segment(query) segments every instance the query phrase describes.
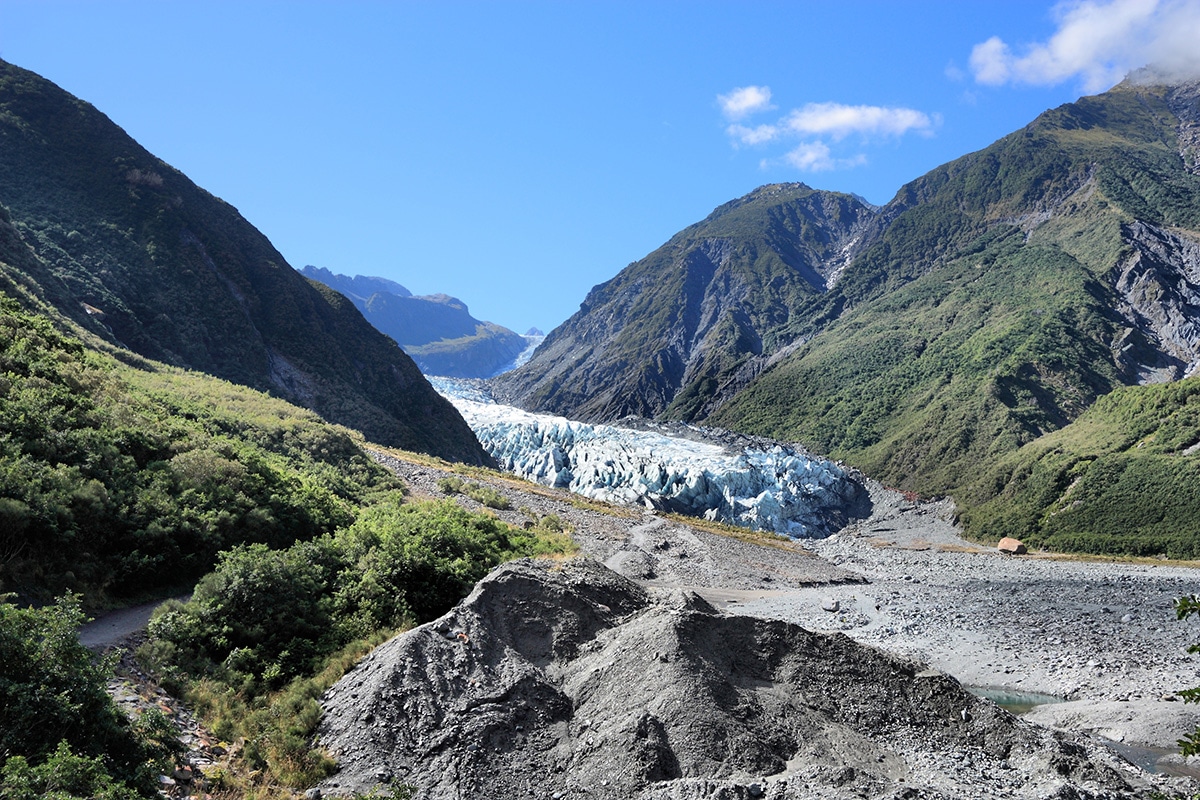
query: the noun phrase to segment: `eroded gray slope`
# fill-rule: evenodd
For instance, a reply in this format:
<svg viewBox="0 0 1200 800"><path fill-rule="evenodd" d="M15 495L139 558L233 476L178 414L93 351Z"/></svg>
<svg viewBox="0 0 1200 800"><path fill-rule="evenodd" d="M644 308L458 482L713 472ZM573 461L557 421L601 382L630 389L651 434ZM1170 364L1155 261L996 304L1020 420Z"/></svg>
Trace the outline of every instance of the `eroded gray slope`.
<svg viewBox="0 0 1200 800"><path fill-rule="evenodd" d="M1112 756L1032 726L969 694L950 678L863 646L840 634L817 634L783 622L722 615L697 596L681 592L656 596L590 560L561 563L525 560L500 567L448 616L393 639L376 651L327 693L320 739L338 758L342 769L322 787L330 794L364 791L387 780L413 785L426 797L510 798L515 796L621 798L784 797L974 797L995 789L1017 797L1135 797L1149 791L1148 783L1124 774Z"/></svg>

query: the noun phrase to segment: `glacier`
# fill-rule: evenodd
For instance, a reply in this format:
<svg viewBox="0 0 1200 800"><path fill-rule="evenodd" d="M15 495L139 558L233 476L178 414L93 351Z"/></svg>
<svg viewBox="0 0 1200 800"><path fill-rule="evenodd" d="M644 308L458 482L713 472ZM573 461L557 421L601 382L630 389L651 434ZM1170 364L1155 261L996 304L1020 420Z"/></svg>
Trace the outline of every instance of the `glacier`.
<svg viewBox="0 0 1200 800"><path fill-rule="evenodd" d="M794 538L823 538L842 527L865 492L860 481L840 465L779 444L762 447L732 447L703 439L701 430L692 428L687 438L617 426L587 424L552 415L533 413L494 402L482 383L446 378L429 378L434 387L454 404L502 470L540 484L562 488L592 499L685 514L754 529L772 531Z"/></svg>
<svg viewBox="0 0 1200 800"><path fill-rule="evenodd" d="M526 348L518 354L514 359L497 370L491 377L496 377L505 373L516 369L528 362L537 348L546 338L544 334L525 334L521 336L526 342Z"/></svg>

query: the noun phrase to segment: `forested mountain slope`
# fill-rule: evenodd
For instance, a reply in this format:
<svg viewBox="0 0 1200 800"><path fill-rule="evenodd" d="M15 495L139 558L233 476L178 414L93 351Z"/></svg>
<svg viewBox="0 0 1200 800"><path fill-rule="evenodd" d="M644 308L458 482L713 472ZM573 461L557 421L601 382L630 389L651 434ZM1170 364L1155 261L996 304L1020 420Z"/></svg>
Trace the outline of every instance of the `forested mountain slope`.
<svg viewBox="0 0 1200 800"><path fill-rule="evenodd" d="M801 441L843 458L888 482L931 494L955 490L973 470L1073 420L1099 396L1121 385L1175 380L1191 373L1199 361L1200 179L1196 172L1195 126L1200 117L1197 86L1165 87L1127 82L1102 95L1059 107L990 147L934 171L906 187L882 213L895 215L880 240L861 255L812 313L811 340L711 417L710 422Z"/></svg>
<svg viewBox="0 0 1200 800"><path fill-rule="evenodd" d="M765 187L721 209L591 293L578 314L550 335L529 365L502 382L502 391L529 407L587 418L612 419L629 413L690 420L804 443L895 485L932 494L954 491L993 461L1076 418L1100 396L1122 385L1176 380L1192 373L1200 360L1200 84L1161 86L1143 72L1103 94L1059 107L985 149L937 168L902 188L889 204L875 212L852 199L792 185ZM727 229L737 213L737 239Z"/></svg>
<svg viewBox="0 0 1200 800"><path fill-rule="evenodd" d="M1173 383L1119 388L1101 398L1078 419L1062 429L1046 435L1005 456L968 483L958 496L961 520L970 536L988 541L1011 535L1032 545L1058 550L1196 559L1200 553L1200 375Z"/></svg>
<svg viewBox="0 0 1200 800"><path fill-rule="evenodd" d="M264 236L232 207L196 186L188 178L147 152L100 112L31 72L0 61L0 200L22 245L3 254L7 270L36 286L35 294L87 331L143 356L208 373L275 394L317 411L328 419L357 428L376 441L475 463L487 457L454 409L431 389L411 360L395 344L373 329L346 298L298 275ZM28 246L32 259L19 251Z"/></svg>

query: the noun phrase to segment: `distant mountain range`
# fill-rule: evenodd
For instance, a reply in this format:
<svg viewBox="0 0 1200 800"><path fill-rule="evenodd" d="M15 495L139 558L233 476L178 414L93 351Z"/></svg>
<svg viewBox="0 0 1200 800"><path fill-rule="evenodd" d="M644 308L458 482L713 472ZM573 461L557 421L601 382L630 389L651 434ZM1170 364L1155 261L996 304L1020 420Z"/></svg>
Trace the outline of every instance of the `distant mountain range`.
<svg viewBox="0 0 1200 800"><path fill-rule="evenodd" d="M270 242L234 209L146 151L99 111L31 72L0 61L0 195L7 232L0 267L10 281L98 339L150 359L203 372L278 395L362 432L375 441L473 463L487 463L487 456L457 412L431 388L407 354L379 332L340 294L309 282L291 268Z"/></svg>
<svg viewBox="0 0 1200 800"><path fill-rule="evenodd" d="M330 270L309 265L300 270L305 276L340 292L350 299L372 325L395 340L427 375L469 378L491 377L516 359L529 345L524 337L504 327L475 319L462 301L444 294L416 296L400 284L383 278L334 274Z"/></svg>
<svg viewBox="0 0 1200 800"><path fill-rule="evenodd" d="M876 210L853 196L817 191L800 184L767 186L721 207L590 293L574 316L550 334L526 366L497 380L498 393L526 407L599 422L629 414L697 422L793 441L842 459L889 483L930 495L953 493L972 531L984 530L984 515L971 512L1004 498L1025 510L988 530L1066 542L1083 528L1062 530L1052 516L1078 499L1071 486L1115 487L1111 462L1107 480L1083 481L1107 447L1124 453L1159 423L1136 410L1152 386L1117 396L1137 425L1125 431L1109 411L1110 442L1085 446L1065 432L1056 441L1078 451L1052 463L1026 452L1045 436L1065 429L1100 398L1121 387L1183 380L1200 366L1200 84L1165 85L1144 71L1106 93L1059 107L985 149L944 165L903 187L891 202ZM1141 521L1113 537L1143 538L1141 550L1180 553L1178 541L1200 542L1200 487L1191 455L1200 430L1173 402L1173 446L1136 474L1175 484L1146 483L1127 507L1141 513ZM1172 540L1153 504L1174 506ZM1089 550L1111 546L1093 539Z"/></svg>

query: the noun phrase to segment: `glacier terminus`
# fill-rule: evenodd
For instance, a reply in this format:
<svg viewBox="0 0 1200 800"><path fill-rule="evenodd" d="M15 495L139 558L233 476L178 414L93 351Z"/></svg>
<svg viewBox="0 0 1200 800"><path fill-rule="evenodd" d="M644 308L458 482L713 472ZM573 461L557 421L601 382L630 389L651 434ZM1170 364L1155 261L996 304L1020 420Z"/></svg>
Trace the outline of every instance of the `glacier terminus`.
<svg viewBox="0 0 1200 800"><path fill-rule="evenodd" d="M533 413L494 402L480 383L431 376L432 385L455 405L485 448L503 470L539 484L566 489L592 499L683 514L759 530L773 531L794 538L821 538L840 530L866 493L858 477L838 464L780 444L763 447L736 447L704 439L699 429L689 429L697 435L685 438L660 432L578 422L552 415Z"/></svg>

